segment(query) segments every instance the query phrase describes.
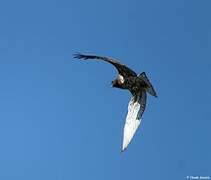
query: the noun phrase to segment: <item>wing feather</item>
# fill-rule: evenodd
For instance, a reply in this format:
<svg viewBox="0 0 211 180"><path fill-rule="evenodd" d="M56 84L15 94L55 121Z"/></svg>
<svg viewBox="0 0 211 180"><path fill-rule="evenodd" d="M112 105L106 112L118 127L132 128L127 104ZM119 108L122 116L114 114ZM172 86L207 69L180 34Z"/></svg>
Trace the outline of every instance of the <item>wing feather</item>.
<svg viewBox="0 0 211 180"><path fill-rule="evenodd" d="M141 118L144 112L146 105L146 97L147 99L146 91L143 89L138 97L139 98L133 96L129 102L128 107L128 112L125 123L124 128L123 142L122 147L122 151L124 151L127 147L131 141L133 137L141 122ZM135 100L136 98L138 99L136 100Z"/></svg>
<svg viewBox="0 0 211 180"><path fill-rule="evenodd" d="M79 53L75 53L77 54L73 54L73 57L78 59L82 59L86 60L91 59L102 60L107 62L115 66L119 73L120 74L125 77L132 76L137 76L137 74L135 72L125 65L120 63L120 62L112 58L100 56L90 55L86 55Z"/></svg>

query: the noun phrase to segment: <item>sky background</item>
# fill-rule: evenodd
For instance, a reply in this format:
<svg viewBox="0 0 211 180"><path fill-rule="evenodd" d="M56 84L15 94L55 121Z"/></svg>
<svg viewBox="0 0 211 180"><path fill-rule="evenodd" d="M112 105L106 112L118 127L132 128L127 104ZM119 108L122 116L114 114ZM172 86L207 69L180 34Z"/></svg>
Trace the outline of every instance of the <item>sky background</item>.
<svg viewBox="0 0 211 180"><path fill-rule="evenodd" d="M153 180L157 179L168 180L182 180L189 176L211 176L211 102L211 21L210 0L147 1L133 0L109 0L103 1L91 0L87 1L77 0L39 0L35 1L19 0L0 1L0 179L7 180L82 180L134 179ZM86 62L74 60L71 53L78 52L115 57L139 73L145 70L158 94L158 99L148 95L147 107L142 119L142 123L129 147L124 153L120 153L124 125L130 93L110 87L110 82L116 77L116 70L110 65L103 62L90 61Z"/></svg>

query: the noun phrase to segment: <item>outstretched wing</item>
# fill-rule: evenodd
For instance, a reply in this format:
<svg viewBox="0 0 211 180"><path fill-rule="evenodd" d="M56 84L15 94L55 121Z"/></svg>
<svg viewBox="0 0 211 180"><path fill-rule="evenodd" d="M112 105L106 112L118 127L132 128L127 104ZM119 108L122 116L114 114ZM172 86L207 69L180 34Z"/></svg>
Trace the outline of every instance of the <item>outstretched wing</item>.
<svg viewBox="0 0 211 180"><path fill-rule="evenodd" d="M123 142L122 147L122 151L124 151L127 147L131 141L135 133L141 122L141 118L144 112L146 105L146 97L147 99L146 91L143 89L138 97L135 97L133 96L130 101L128 107L128 112L125 123L124 128Z"/></svg>
<svg viewBox="0 0 211 180"><path fill-rule="evenodd" d="M112 58L99 56L91 55L86 55L78 53L74 54L73 55L74 59L75 58L87 60L87 59L91 59L102 60L107 62L115 66L121 76L122 75L124 77L133 76L137 76L137 74L132 70L126 66L127 65L122 64L116 60L115 60Z"/></svg>

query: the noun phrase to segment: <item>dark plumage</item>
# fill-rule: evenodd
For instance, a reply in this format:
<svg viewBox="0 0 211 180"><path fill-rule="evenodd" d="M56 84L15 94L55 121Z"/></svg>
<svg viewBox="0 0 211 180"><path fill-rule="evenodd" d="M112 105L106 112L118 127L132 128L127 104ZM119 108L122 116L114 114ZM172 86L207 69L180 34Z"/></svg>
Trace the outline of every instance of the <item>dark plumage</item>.
<svg viewBox="0 0 211 180"><path fill-rule="evenodd" d="M93 59L98 60L102 60L107 62L115 66L118 71L119 74L118 74L117 78L112 81L112 86L118 88L124 89L128 89L133 95L136 95L136 93L140 92L140 89L143 88L150 91L149 93L154 96L157 97L157 95L155 91L147 77L144 71L138 77L137 74L135 72L125 65L120 63L120 62L112 58L99 56L91 55L86 55L78 53L77 53L72 56L75 58L84 60Z"/></svg>
<svg viewBox="0 0 211 180"><path fill-rule="evenodd" d="M86 55L78 53L77 53L72 56L75 58L83 60L95 59L96 60L102 60L114 65L118 72L117 78L112 81L112 86L116 88L125 89L129 90L132 94L132 97L129 103L128 110L128 114L126 119L126 123L124 129L124 138L122 150L123 150L127 147L140 123L140 119L142 115L144 112L146 105L146 92L147 92L153 96L157 97L157 95L152 85L147 77L145 72L140 73L142 74L137 75L135 72L125 65L116 60L112 58L100 56L90 55Z"/></svg>

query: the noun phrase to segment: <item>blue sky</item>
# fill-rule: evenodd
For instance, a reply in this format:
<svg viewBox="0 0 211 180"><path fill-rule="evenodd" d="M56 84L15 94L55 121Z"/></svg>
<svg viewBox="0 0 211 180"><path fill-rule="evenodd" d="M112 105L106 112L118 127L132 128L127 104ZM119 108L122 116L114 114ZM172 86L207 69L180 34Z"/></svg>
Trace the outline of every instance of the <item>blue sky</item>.
<svg viewBox="0 0 211 180"><path fill-rule="evenodd" d="M16 1L0 1L0 87L0 179L9 180L44 180L49 179L53 180L110 179L143 179L152 180L156 179L169 180L185 179L189 175L211 176L211 146L210 142L211 112L211 86L210 82L211 72L211 13L210 8L211 2L207 0L200 1L196 0L177 1L157 0L146 1L130 0L120 1L74 0L64 1L46 0L28 1L24 0ZM148 96L147 107L143 117L142 123L127 151L120 153L124 124L130 92L110 88L110 81L116 77L116 70L109 64L94 61L84 62L73 60L71 55L76 51L114 57L131 67L138 73L145 71L150 78L158 94L158 99Z"/></svg>

